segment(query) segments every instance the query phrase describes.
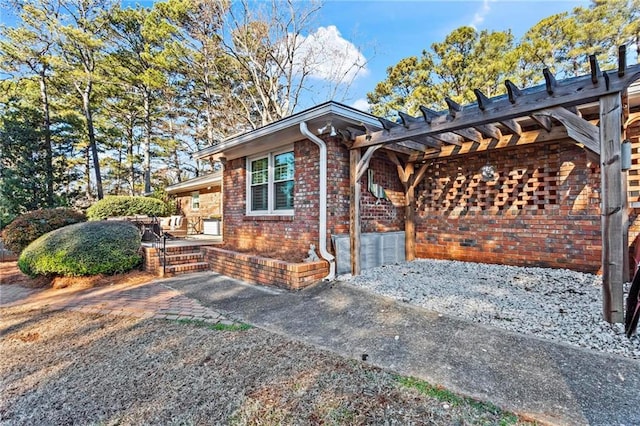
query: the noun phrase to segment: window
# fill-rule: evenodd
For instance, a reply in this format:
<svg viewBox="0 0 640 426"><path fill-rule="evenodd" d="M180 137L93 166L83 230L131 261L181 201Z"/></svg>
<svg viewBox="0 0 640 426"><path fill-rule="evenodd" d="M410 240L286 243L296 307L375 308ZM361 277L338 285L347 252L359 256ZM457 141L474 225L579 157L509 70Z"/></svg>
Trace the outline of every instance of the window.
<svg viewBox="0 0 640 426"><path fill-rule="evenodd" d="M265 156L248 159L248 187L247 214L293 214L294 165L294 155L292 151L271 153Z"/></svg>
<svg viewBox="0 0 640 426"><path fill-rule="evenodd" d="M199 193L198 191L194 191L191 195L191 209L194 210L198 210L200 206Z"/></svg>

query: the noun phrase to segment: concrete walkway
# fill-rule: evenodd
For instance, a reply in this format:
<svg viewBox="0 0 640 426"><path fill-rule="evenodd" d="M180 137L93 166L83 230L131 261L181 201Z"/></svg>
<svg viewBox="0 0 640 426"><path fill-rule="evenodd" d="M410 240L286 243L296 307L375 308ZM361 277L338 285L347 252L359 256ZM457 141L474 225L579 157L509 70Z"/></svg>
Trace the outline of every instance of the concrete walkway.
<svg viewBox="0 0 640 426"><path fill-rule="evenodd" d="M464 395L491 402L503 408L550 424L591 425L640 425L640 361L609 355L476 324L445 316L379 296L343 283L324 284L296 293L286 292L249 285L211 273L171 282L171 287L232 318L356 359L366 358L368 363L406 375L414 376Z"/></svg>
<svg viewBox="0 0 640 426"><path fill-rule="evenodd" d="M501 407L546 423L578 425L640 425L640 362L622 357L612 356L443 316L423 309L394 301L342 283L322 284L296 293L251 285L209 272L181 276L136 286L111 286L85 290L32 290L12 285L0 285L0 307L23 305L47 309L69 309L91 313L126 315L144 318L185 318L227 323L241 321L359 360L406 375L417 377L464 395L491 402Z"/></svg>

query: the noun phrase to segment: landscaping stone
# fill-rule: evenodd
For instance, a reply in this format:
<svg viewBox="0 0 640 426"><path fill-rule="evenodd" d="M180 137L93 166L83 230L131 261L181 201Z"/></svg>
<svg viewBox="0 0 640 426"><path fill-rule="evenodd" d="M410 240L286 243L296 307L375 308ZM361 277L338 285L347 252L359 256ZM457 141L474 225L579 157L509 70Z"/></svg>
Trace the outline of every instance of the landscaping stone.
<svg viewBox="0 0 640 426"><path fill-rule="evenodd" d="M388 297L437 312L483 324L609 353L640 359L640 339L637 335L630 339L625 336L623 324L610 324L602 319L602 276L560 269L521 267L453 261L420 259L414 261L379 267L363 271L359 277L344 276L340 277L354 285ZM624 286L625 296L630 288L628 283Z"/></svg>

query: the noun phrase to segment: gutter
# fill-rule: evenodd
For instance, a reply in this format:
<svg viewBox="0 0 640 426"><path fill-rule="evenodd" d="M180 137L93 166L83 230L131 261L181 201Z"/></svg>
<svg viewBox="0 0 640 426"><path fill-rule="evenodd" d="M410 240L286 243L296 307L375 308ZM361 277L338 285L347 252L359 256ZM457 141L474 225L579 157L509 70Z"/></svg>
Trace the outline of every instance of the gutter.
<svg viewBox="0 0 640 426"><path fill-rule="evenodd" d="M335 277L335 272L336 268L335 261L335 257L327 251L327 162L327 148L326 144L321 138L310 132L305 121L301 121L299 125L301 134L316 144L320 150L320 169L319 173L320 177L319 190L319 204L320 208L319 217L319 247L320 256L329 262L329 274L323 280L332 281Z"/></svg>

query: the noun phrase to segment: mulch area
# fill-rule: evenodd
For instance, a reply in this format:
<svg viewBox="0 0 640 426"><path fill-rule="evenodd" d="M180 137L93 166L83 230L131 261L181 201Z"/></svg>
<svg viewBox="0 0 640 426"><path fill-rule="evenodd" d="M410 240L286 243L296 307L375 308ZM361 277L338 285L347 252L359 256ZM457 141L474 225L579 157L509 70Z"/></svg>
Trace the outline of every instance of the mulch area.
<svg viewBox="0 0 640 426"><path fill-rule="evenodd" d="M83 277L47 277L41 276L33 278L23 274L17 266L17 262L13 261L7 262L0 262L0 285L18 285L29 288L65 288L69 287L80 288L89 288L108 285L119 284L125 284L134 285L144 283L157 277L152 274L138 270L131 271L123 274L107 275L101 274L93 276Z"/></svg>

